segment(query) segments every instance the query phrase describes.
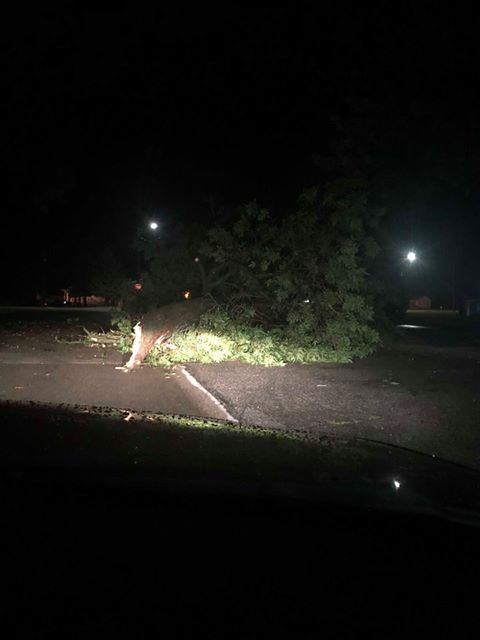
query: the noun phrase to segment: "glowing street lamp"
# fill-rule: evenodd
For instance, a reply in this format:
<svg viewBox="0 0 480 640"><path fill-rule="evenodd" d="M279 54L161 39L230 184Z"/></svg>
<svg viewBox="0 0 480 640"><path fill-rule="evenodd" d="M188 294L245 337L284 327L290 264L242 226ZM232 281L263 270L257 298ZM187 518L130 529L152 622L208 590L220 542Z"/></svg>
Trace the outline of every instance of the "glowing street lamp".
<svg viewBox="0 0 480 640"><path fill-rule="evenodd" d="M408 262L412 263L416 261L417 259L416 253L413 251L409 251L407 254L406 258Z"/></svg>
<svg viewBox="0 0 480 640"><path fill-rule="evenodd" d="M137 253L138 257L138 263L137 268L139 276L145 267L146 258L141 243L144 243L148 245L153 245L157 241L159 237L157 233L148 234L145 229L156 233L160 226L157 221L153 220L144 219L141 226L138 230L139 232L137 237L138 245Z"/></svg>

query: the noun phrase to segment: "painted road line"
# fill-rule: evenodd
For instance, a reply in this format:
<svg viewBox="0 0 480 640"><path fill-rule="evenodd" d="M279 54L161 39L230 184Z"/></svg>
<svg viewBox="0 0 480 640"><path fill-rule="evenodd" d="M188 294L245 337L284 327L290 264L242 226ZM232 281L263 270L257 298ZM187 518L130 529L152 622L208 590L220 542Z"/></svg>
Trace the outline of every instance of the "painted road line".
<svg viewBox="0 0 480 640"><path fill-rule="evenodd" d="M220 408L225 415L224 419L230 422L237 423L239 421L233 417L227 410L221 402L202 385L198 381L190 372L188 372L184 366L180 365L178 368L189 382L193 386L198 389L206 395L216 406Z"/></svg>

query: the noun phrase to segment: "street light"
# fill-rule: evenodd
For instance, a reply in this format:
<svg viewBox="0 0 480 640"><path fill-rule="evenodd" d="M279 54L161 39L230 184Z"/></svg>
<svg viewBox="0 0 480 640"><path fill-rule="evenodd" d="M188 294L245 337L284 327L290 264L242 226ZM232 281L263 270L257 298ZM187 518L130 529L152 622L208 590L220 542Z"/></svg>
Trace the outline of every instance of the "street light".
<svg viewBox="0 0 480 640"><path fill-rule="evenodd" d="M149 231L156 232L159 230L159 223L153 219L149 221L144 219L142 223L142 226L139 231L137 243L138 243L138 263L137 267L138 271L138 278L141 274L146 265L145 246L146 245L154 245L158 238L157 233L149 234L141 229L148 229ZM146 244L142 247L142 243Z"/></svg>
<svg viewBox="0 0 480 640"><path fill-rule="evenodd" d="M413 251L409 251L407 254L406 258L408 262L412 263L416 261L417 257L415 252Z"/></svg>

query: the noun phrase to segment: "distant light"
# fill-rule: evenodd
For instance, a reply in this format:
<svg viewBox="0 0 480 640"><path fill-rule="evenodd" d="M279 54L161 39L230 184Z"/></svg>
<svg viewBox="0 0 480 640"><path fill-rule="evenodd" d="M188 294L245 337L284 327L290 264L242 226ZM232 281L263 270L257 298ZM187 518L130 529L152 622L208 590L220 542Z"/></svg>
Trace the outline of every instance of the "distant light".
<svg viewBox="0 0 480 640"><path fill-rule="evenodd" d="M187 290L183 292L183 296L187 301L190 298L191 292Z"/></svg>
<svg viewBox="0 0 480 640"><path fill-rule="evenodd" d="M399 490L399 489L401 485L401 484L398 480L394 480L393 483L395 489L398 490Z"/></svg>
<svg viewBox="0 0 480 640"><path fill-rule="evenodd" d="M304 302L305 303L310 303L310 300L309 299L305 299Z"/></svg>
<svg viewBox="0 0 480 640"><path fill-rule="evenodd" d="M407 260L411 263L413 263L417 258L416 253L413 251L409 251L407 255Z"/></svg>
<svg viewBox="0 0 480 640"><path fill-rule="evenodd" d="M199 262L199 258L197 257L196 256L194 260L197 264Z"/></svg>
<svg viewBox="0 0 480 640"><path fill-rule="evenodd" d="M141 290L142 288L142 284L139 282L137 282L134 284L134 288L137 290Z"/></svg>
<svg viewBox="0 0 480 640"><path fill-rule="evenodd" d="M158 223L154 221L153 221L149 223L149 226L151 230L157 230L158 228Z"/></svg>

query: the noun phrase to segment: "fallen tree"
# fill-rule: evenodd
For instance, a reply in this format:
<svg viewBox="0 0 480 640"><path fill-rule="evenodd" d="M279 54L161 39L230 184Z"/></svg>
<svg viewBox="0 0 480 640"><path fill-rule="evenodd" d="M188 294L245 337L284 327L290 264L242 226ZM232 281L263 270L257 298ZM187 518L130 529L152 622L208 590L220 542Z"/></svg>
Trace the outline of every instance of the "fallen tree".
<svg viewBox="0 0 480 640"><path fill-rule="evenodd" d="M344 179L327 185L322 195L316 188L305 191L300 197L297 211L277 221L271 218L269 212L253 202L241 208L237 217L228 224L212 229L202 250L205 259L215 268L228 274L215 294L232 313L232 319L242 318L246 322L269 330L278 329L297 342L317 345L344 353L351 357L365 356L373 350L380 339L374 325L375 318L376 290L371 273L374 258L380 251L373 234L381 213L368 207L365 183L358 179Z"/></svg>
<svg viewBox="0 0 480 640"><path fill-rule="evenodd" d="M188 300L172 303L146 313L142 319L134 325L134 339L131 356L123 368L127 371L131 370L141 364L154 346L163 344L175 333L193 325L199 321L201 316L207 309L207 302L203 297L195 300Z"/></svg>
<svg viewBox="0 0 480 640"><path fill-rule="evenodd" d="M244 206L230 223L210 230L198 256L190 260L198 267L197 276L204 293L212 292L217 305L212 313L210 297L171 303L147 312L135 326L132 353L123 370L129 371L139 365L155 347L173 341L177 350L167 356L163 353L156 360L161 364L185 361L216 362L235 359L259 364L280 365L289 362L344 362L370 354L380 340L375 325L376 290L370 268L379 249L373 234L380 213L368 208L364 183L359 180L342 180L328 185L321 196L316 188L303 192L296 212L277 221L270 218L269 212L254 203ZM127 323L123 333L131 332L133 325ZM168 267L175 271L176 262Z"/></svg>

